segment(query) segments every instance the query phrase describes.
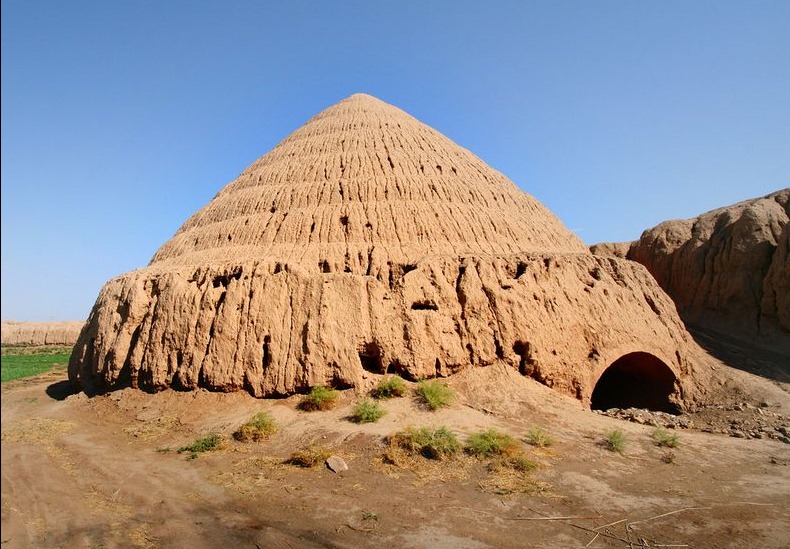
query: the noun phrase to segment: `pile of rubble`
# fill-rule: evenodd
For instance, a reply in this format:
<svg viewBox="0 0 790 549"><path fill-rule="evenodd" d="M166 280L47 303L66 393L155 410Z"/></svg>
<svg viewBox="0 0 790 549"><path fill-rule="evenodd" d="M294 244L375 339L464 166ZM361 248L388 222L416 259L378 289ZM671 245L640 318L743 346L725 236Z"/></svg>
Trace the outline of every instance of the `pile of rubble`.
<svg viewBox="0 0 790 549"><path fill-rule="evenodd" d="M635 408L622 409L614 408L605 411L595 410L596 413L645 425L669 429L693 429L708 433L726 434L733 437L751 439L771 439L790 444L790 420L784 416L770 410L770 404L765 402L758 405L743 403L726 406L721 405L702 408L692 413L678 415Z"/></svg>

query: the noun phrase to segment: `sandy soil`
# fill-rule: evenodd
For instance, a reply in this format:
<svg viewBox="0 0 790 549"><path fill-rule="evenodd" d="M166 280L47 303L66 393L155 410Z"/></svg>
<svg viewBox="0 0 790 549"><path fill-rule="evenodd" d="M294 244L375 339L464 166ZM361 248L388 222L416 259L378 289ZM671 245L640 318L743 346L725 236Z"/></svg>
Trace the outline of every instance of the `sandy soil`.
<svg viewBox="0 0 790 549"><path fill-rule="evenodd" d="M653 428L596 414L507 368L491 367L470 370L446 380L458 395L452 407L435 412L424 410L410 397L383 402L388 413L379 423L358 425L346 418L357 396L346 390L336 410L309 413L296 410L299 399L257 400L244 393L166 392L153 395L130 389L90 398L71 393L63 371L2 385L2 543L4 547L97 548L311 548L316 547L441 549L618 547L785 548L790 544L790 444L768 439L748 440L703 431L707 409L696 416L695 429L678 431L681 441L672 460L650 439ZM557 442L549 449L525 448L542 466L530 474L490 471L486 463L467 456L443 463L419 459L396 466L381 459L387 448L383 437L407 426L450 426L461 438L483 428L498 428L521 438L535 424L549 431ZM788 385L720 365L718 370L731 398L763 404L762 413L790 415ZM230 433L259 409L271 412L280 429L268 442L240 443L227 436L224 448L190 459L174 450L210 432ZM350 470L337 474L322 466L307 470L283 463L293 451L311 446L326 448L345 459ZM612 429L622 429L628 440L623 456L605 449L600 441Z"/></svg>

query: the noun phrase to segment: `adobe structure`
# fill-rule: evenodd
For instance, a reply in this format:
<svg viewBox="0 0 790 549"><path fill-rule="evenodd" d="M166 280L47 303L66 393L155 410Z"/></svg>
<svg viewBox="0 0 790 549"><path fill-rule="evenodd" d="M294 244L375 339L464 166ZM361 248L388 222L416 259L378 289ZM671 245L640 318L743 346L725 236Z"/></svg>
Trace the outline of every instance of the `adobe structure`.
<svg viewBox="0 0 790 549"><path fill-rule="evenodd" d="M103 287L76 345L68 368L71 381L88 392L130 386L152 391L172 389L246 390L257 397L290 395L320 384L340 388L363 387L378 375L392 373L411 380L450 375L459 370L501 363L596 408L638 406L670 411L691 406L701 393L705 368L670 299L641 265L621 259L594 256L548 209L467 150L397 108L367 95L355 94L320 113L245 170L193 216L155 254L149 265L111 280Z"/></svg>
<svg viewBox="0 0 790 549"><path fill-rule="evenodd" d="M3 346L73 346L77 340L84 324L84 321L36 322L1 321L0 326L0 338Z"/></svg>

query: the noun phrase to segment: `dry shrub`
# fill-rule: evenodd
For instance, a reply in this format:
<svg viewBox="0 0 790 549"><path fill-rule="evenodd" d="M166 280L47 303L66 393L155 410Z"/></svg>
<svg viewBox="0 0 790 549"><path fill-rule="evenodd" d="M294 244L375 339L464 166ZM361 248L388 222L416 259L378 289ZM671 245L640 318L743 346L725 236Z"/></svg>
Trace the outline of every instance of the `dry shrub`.
<svg viewBox="0 0 790 549"><path fill-rule="evenodd" d="M675 433L671 433L661 428L657 428L652 434L652 437L656 443L659 447L672 448L676 448L680 445L679 436Z"/></svg>
<svg viewBox="0 0 790 549"><path fill-rule="evenodd" d="M180 420L176 417L170 416L162 416L149 420L145 421L140 424L124 428L123 432L132 437L144 441L149 441L157 439L166 434L171 432L181 424Z"/></svg>
<svg viewBox="0 0 790 549"><path fill-rule="evenodd" d="M488 469L488 474L484 480L479 483L479 486L483 491L499 495L520 494L524 493L529 494L538 494L548 492L552 487L548 484L536 479L527 471L520 470L512 466L512 463L503 463L496 460L490 463Z"/></svg>
<svg viewBox="0 0 790 549"><path fill-rule="evenodd" d="M407 391L407 387L403 379L397 376L387 376L378 383L377 387L372 392L373 398L380 399L384 399L404 396Z"/></svg>
<svg viewBox="0 0 790 549"><path fill-rule="evenodd" d="M331 452L327 448L321 447L308 447L292 453L285 463L304 468L311 468L322 464L331 456Z"/></svg>
<svg viewBox="0 0 790 549"><path fill-rule="evenodd" d="M268 412L263 411L254 415L250 420L239 427L232 435L236 440L244 442L251 441L259 441L264 440L276 432L277 429L276 422Z"/></svg>
<svg viewBox="0 0 790 549"><path fill-rule="evenodd" d="M386 412L377 401L372 400L368 398L364 398L357 402L351 414L351 420L357 423L369 423L376 422L387 413Z"/></svg>
<svg viewBox="0 0 790 549"><path fill-rule="evenodd" d="M464 450L469 454L481 458L487 458L495 456L513 456L521 452L520 444L512 437L506 433L502 433L494 429L474 433L469 436Z"/></svg>
<svg viewBox="0 0 790 549"><path fill-rule="evenodd" d="M528 431L523 440L528 444L540 448L548 448L554 444L554 439L543 429L541 427L535 426Z"/></svg>
<svg viewBox="0 0 790 549"><path fill-rule="evenodd" d="M328 410L334 407L339 393L337 390L324 386L319 385L312 388L309 394L305 396L298 406L302 411L309 411Z"/></svg>
<svg viewBox="0 0 790 549"><path fill-rule="evenodd" d="M460 451L461 445L454 433L444 426L433 430L424 427L419 429L410 427L405 430L397 433L389 437L390 446L396 446L412 454L418 454L430 459L440 460L452 457Z"/></svg>
<svg viewBox="0 0 790 549"><path fill-rule="evenodd" d="M437 380L427 380L418 382L415 392L427 408L434 411L440 408L449 406L454 398L454 393L447 385Z"/></svg>

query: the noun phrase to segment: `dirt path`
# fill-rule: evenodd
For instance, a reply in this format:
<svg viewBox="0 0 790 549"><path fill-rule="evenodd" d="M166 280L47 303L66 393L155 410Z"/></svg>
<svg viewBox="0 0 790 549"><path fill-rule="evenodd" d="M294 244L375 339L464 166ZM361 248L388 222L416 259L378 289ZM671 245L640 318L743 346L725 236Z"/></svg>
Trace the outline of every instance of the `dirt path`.
<svg viewBox="0 0 790 549"><path fill-rule="evenodd" d="M790 547L790 445L774 440L748 440L693 430L679 431L681 442L672 459L649 438L654 428L582 411L579 404L507 370L489 367L449 378L459 397L449 409L428 413L407 397L383 403L389 413L377 424L357 425L346 420L355 397L346 391L337 410L309 413L296 410L297 398L262 401L240 394L119 391L103 396L67 395L63 372L2 385L2 543L4 547L149 548L257 548L368 547L473 549L531 547L708 547L779 548ZM384 437L408 425L447 426L462 437L483 428L496 428L520 437L534 424L547 429L557 442L549 449L528 449L542 467L524 478L489 471L489 464L467 457L440 463L419 459L407 467L384 463ZM227 440L224 448L190 460L173 450L213 431L228 434L258 410L269 410L280 429L268 442L248 444ZM319 445L346 459L350 470L336 475L323 467L304 469L282 463L294 450ZM788 410L788 392L774 383L739 372L734 375L754 398L765 397L774 411ZM599 444L606 432L620 428L628 438L624 455L609 452Z"/></svg>

